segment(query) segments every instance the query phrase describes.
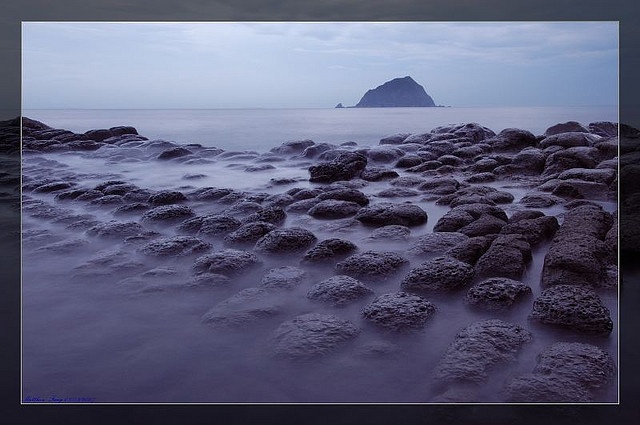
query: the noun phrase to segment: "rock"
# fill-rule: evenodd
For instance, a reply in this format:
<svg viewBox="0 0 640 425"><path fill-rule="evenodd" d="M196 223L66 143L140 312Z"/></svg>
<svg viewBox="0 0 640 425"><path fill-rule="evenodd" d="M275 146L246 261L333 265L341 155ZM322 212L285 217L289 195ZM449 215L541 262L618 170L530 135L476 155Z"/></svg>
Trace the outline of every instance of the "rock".
<svg viewBox="0 0 640 425"><path fill-rule="evenodd" d="M431 130L432 133L448 133L452 134L458 138L466 138L473 142L480 142L488 138L494 137L495 133L491 130L476 123L465 123L467 124L450 125L448 126L438 127Z"/></svg>
<svg viewBox="0 0 640 425"><path fill-rule="evenodd" d="M486 381L491 371L501 364L515 360L515 355L522 345L530 341L532 337L531 333L520 326L495 319L490 319L471 324L456 335L453 343L449 346L436 368L435 373L436 380L443 383L466 383L477 384Z"/></svg>
<svg viewBox="0 0 640 425"><path fill-rule="evenodd" d="M614 137L618 135L618 124L610 122L595 122L589 124L588 127L589 131L592 133L602 137Z"/></svg>
<svg viewBox="0 0 640 425"><path fill-rule="evenodd" d="M481 282L471 287L467 293L465 299L466 303L481 308L489 310L501 310L510 308L516 302L532 294L531 288L520 282L505 278L492 278Z"/></svg>
<svg viewBox="0 0 640 425"><path fill-rule="evenodd" d="M449 249L454 247L462 242L466 241L469 237L461 233L455 232L433 232L420 237L407 251L411 255L420 257L424 257L435 254L441 254Z"/></svg>
<svg viewBox="0 0 640 425"><path fill-rule="evenodd" d="M336 265L336 269L339 273L351 276L358 279L367 280L386 280L398 272L409 262L399 255L393 252L386 252L366 251L360 254L354 254Z"/></svg>
<svg viewBox="0 0 640 425"><path fill-rule="evenodd" d="M162 206L156 207L146 212L142 217L142 222L153 223L174 223L183 221L196 215L191 208L181 205L168 205L166 206Z"/></svg>
<svg viewBox="0 0 640 425"><path fill-rule="evenodd" d="M271 207L266 207L257 212L253 213L246 217L243 221L244 223L261 222L265 222L273 224L278 225L284 222L286 218L286 213L281 207L277 206L269 206Z"/></svg>
<svg viewBox="0 0 640 425"><path fill-rule="evenodd" d="M452 154L453 155L444 155L437 158L438 161L445 165L457 166L462 164L464 161L460 158L459 157ZM456 151L453 152L457 152L457 149Z"/></svg>
<svg viewBox="0 0 640 425"><path fill-rule="evenodd" d="M170 191L162 191L150 196L147 202L155 206L176 204L187 200L186 196L180 192L176 191Z"/></svg>
<svg viewBox="0 0 640 425"><path fill-rule="evenodd" d="M286 207L286 211L293 213L307 213L310 209L322 201L316 198L312 198L310 199L304 199L300 201L295 202Z"/></svg>
<svg viewBox="0 0 640 425"><path fill-rule="evenodd" d="M107 129L93 129L95 130L90 130L84 133L89 139L100 142L113 136L114 136L114 133Z"/></svg>
<svg viewBox="0 0 640 425"><path fill-rule="evenodd" d="M244 171L247 172L258 172L276 169L276 167L270 164L261 164L259 165L253 165L245 167Z"/></svg>
<svg viewBox="0 0 640 425"><path fill-rule="evenodd" d="M234 231L224 237L224 242L234 245L249 245L254 244L261 238L268 233L276 229L276 226L270 223L258 221L245 224L239 227Z"/></svg>
<svg viewBox="0 0 640 425"><path fill-rule="evenodd" d="M241 291L229 298L217 304L201 317L202 322L212 326L216 328L243 327L255 322L264 320L277 315L281 313L282 307L273 294L267 288L248 288Z"/></svg>
<svg viewBox="0 0 640 425"><path fill-rule="evenodd" d="M432 98L428 95L422 86L413 80L409 75L402 78L398 78L388 81L374 89L368 90L355 107L434 107L435 105Z"/></svg>
<svg viewBox="0 0 640 425"><path fill-rule="evenodd" d="M523 274L527 264L531 259L531 249L529 244L522 235L500 235L494 240L489 248L478 260L475 267L478 276L492 276L519 279Z"/></svg>
<svg viewBox="0 0 640 425"><path fill-rule="evenodd" d="M500 165L499 162L494 159L488 158L484 158L477 160L474 164L469 167L469 170L476 173L491 172L498 166Z"/></svg>
<svg viewBox="0 0 640 425"><path fill-rule="evenodd" d="M422 297L402 292L383 294L376 298L362 310L362 314L365 319L385 329L392 331L403 331L423 328L428 320L432 317L436 310L434 305Z"/></svg>
<svg viewBox="0 0 640 425"><path fill-rule="evenodd" d="M268 288L279 289L291 289L301 284L307 277L307 273L299 268L291 266L282 266L270 270L266 272L261 281L261 285Z"/></svg>
<svg viewBox="0 0 640 425"><path fill-rule="evenodd" d="M349 180L360 175L367 165L367 158L362 154L350 152L344 152L332 161L309 167L310 177L309 181L314 182L318 182L329 183L342 180Z"/></svg>
<svg viewBox="0 0 640 425"><path fill-rule="evenodd" d="M579 180L561 180L555 187L552 192L556 196L570 199L575 198L581 199L585 198L592 199L606 199L609 191L609 189L607 185L601 183Z"/></svg>
<svg viewBox="0 0 640 425"><path fill-rule="evenodd" d="M521 220L530 219L536 219L540 217L544 217L546 215L542 212L537 210L519 210L515 211L509 219L509 224L514 224Z"/></svg>
<svg viewBox="0 0 640 425"><path fill-rule="evenodd" d="M613 323L608 309L604 306L596 293L592 290L585 287L570 285L556 285L544 290L540 296L534 301L532 313L529 318L545 324L562 327L584 333L602 335L609 335L613 328Z"/></svg>
<svg viewBox="0 0 640 425"><path fill-rule="evenodd" d="M306 229L293 227L285 229L277 229L270 232L257 241L255 248L256 251L269 254L285 254L302 252L306 250L316 243L317 239L315 235Z"/></svg>
<svg viewBox="0 0 640 425"><path fill-rule="evenodd" d="M599 154L597 148L583 147L573 147L550 154L545 161L545 166L543 176L546 177L550 177L561 173L564 171L575 168L585 168L590 169L595 168L599 161L598 158Z"/></svg>
<svg viewBox="0 0 640 425"><path fill-rule="evenodd" d="M553 237L559 226L556 218L552 216L543 216L545 215L535 218L520 218L513 222L513 215L509 223L500 230L500 234L515 234L524 236L525 240L531 245L537 245L545 239Z"/></svg>
<svg viewBox="0 0 640 425"><path fill-rule="evenodd" d="M479 218L459 229L458 232L464 234L469 237L482 236L489 234L499 233L506 224L506 222L490 214L482 214Z"/></svg>
<svg viewBox="0 0 640 425"><path fill-rule="evenodd" d="M200 288L212 287L213 288L228 286L231 282L231 279L228 277L220 274L208 273L203 273L192 277L186 284L187 287Z"/></svg>
<svg viewBox="0 0 640 425"><path fill-rule="evenodd" d="M281 146L272 148L270 152L280 155L294 155L302 153L305 149L316 144L314 141L306 139L308 140L302 140L285 142Z"/></svg>
<svg viewBox="0 0 640 425"><path fill-rule="evenodd" d="M562 133L572 132L583 133L589 133L590 131L579 123L574 121L571 121L563 123L557 124L548 128L543 135L550 136Z"/></svg>
<svg viewBox="0 0 640 425"><path fill-rule="evenodd" d="M320 242L305 254L302 261L310 263L332 263L352 254L357 250L357 246L350 241L336 238L330 238L332 239L327 239Z"/></svg>
<svg viewBox="0 0 640 425"><path fill-rule="evenodd" d="M469 183L480 183L491 182L495 181L496 177L493 173L489 172L483 172L481 173L477 173L467 178L465 181Z"/></svg>
<svg viewBox="0 0 640 425"><path fill-rule="evenodd" d="M409 227L416 226L426 223L427 219L427 214L423 209L416 205L406 204L381 203L375 205L363 208L356 214L355 219L367 225L378 227L389 225L401 225Z"/></svg>
<svg viewBox="0 0 640 425"><path fill-rule="evenodd" d="M534 208L545 208L553 206L562 201L561 199L556 196L538 193L530 193L521 198L520 203L527 207Z"/></svg>
<svg viewBox="0 0 640 425"><path fill-rule="evenodd" d="M418 189L430 194L445 195L449 194L454 193L459 189L460 183L456 179L447 177L440 177L431 179L426 182L421 184Z"/></svg>
<svg viewBox="0 0 640 425"><path fill-rule="evenodd" d="M506 214L502 209L496 206L479 203L473 203L456 206L439 219L434 228L434 232L456 232L484 216L489 215L505 223L508 221ZM481 222L478 226L479 228L483 227Z"/></svg>
<svg viewBox="0 0 640 425"><path fill-rule="evenodd" d="M528 131L512 128L508 128L503 130L495 136L484 140L484 142L490 145L492 150L496 152L518 152L529 146L534 146L538 143L536 137Z"/></svg>
<svg viewBox="0 0 640 425"><path fill-rule="evenodd" d="M397 187L413 187L418 186L427 181L424 178L415 176L402 176L404 177L399 177L390 182L391 185Z"/></svg>
<svg viewBox="0 0 640 425"><path fill-rule="evenodd" d="M211 237L223 235L227 234L236 230L243 224L240 221L233 217L227 215L223 215L211 215L203 217L197 235L205 235Z"/></svg>
<svg viewBox="0 0 640 425"><path fill-rule="evenodd" d="M375 229L367 238L367 240L374 241L382 242L386 242L390 240L395 241L404 241L409 239L411 232L409 228L405 226L399 225L388 225L390 226L385 226Z"/></svg>
<svg viewBox="0 0 640 425"><path fill-rule="evenodd" d="M197 258L192 267L194 274L212 273L224 275L230 277L244 273L262 264L255 254L249 252L230 249L225 249Z"/></svg>
<svg viewBox="0 0 640 425"><path fill-rule="evenodd" d="M390 135L380 139L379 144L382 145L389 144L393 145L397 145L402 144L405 140L407 138L412 134L408 133L398 133L396 134Z"/></svg>
<svg viewBox="0 0 640 425"><path fill-rule="evenodd" d="M337 148L337 146L333 144L325 143L321 143L309 146L299 155L305 158L315 158L324 152Z"/></svg>
<svg viewBox="0 0 640 425"><path fill-rule="evenodd" d="M229 194L233 193L233 190L228 188L212 188L202 188L192 193L196 200L201 201L211 201L218 200Z"/></svg>
<svg viewBox="0 0 640 425"><path fill-rule="evenodd" d="M558 178L562 180L576 179L591 182L605 184L610 184L615 180L616 176L615 170L604 168L606 169L595 169L575 168L561 172Z"/></svg>
<svg viewBox="0 0 640 425"><path fill-rule="evenodd" d="M379 181L393 179L399 176L397 172L387 168L379 167L367 167L362 173L360 177L366 181Z"/></svg>
<svg viewBox="0 0 640 425"><path fill-rule="evenodd" d="M113 238L122 239L125 237L135 235L144 231L144 228L136 222L128 222L110 221L108 222L99 224L87 230L87 235L103 238Z"/></svg>
<svg viewBox="0 0 640 425"><path fill-rule="evenodd" d="M345 188L346 189L336 189L325 192L318 195L317 198L321 200L336 200L347 201L356 203L361 206L365 206L369 204L369 199L365 194L358 190Z"/></svg>
<svg viewBox="0 0 640 425"><path fill-rule="evenodd" d="M384 190L377 193L376 196L382 198L388 198L409 197L414 197L420 195L420 192L412 189L404 188L389 188Z"/></svg>
<svg viewBox="0 0 640 425"><path fill-rule="evenodd" d="M101 196L94 199L89 202L93 205L116 205L124 203L123 197L119 195L104 195L106 196Z"/></svg>
<svg viewBox="0 0 640 425"><path fill-rule="evenodd" d="M398 168L408 168L417 166L425 162L425 159L417 155L406 155L401 158L396 162L395 167Z"/></svg>
<svg viewBox="0 0 640 425"><path fill-rule="evenodd" d="M394 162L404 155L404 152L398 149L393 148L379 147L375 147L370 149L366 153L367 158L374 162L383 163L387 164L388 163Z"/></svg>
<svg viewBox="0 0 640 425"><path fill-rule="evenodd" d="M471 265L475 265L477 261L488 249L495 238L496 237L475 237L469 238L446 251L444 256L448 256L464 262Z"/></svg>
<svg viewBox="0 0 640 425"><path fill-rule="evenodd" d="M401 283L401 289L408 291L450 291L458 289L468 285L473 280L475 275L474 268L468 264L450 257L437 257L411 269L409 273Z"/></svg>
<svg viewBox="0 0 640 425"><path fill-rule="evenodd" d="M536 374L529 374L516 377L507 383L504 388L506 402L519 403L584 403L592 401L592 398L587 390L575 382L561 376Z"/></svg>
<svg viewBox="0 0 640 425"><path fill-rule="evenodd" d="M167 149L163 151L156 157L160 160L168 160L177 158L182 157L193 154L192 151L183 147L172 147L174 148Z"/></svg>
<svg viewBox="0 0 640 425"><path fill-rule="evenodd" d="M265 207L285 207L295 202L294 198L292 196L285 193L283 194L271 195L264 199Z"/></svg>
<svg viewBox="0 0 640 425"><path fill-rule="evenodd" d="M84 249L89 245L89 241L85 239L75 238L54 242L46 245L40 246L33 251L36 253L43 253L57 255L64 255L79 251L79 250Z"/></svg>
<svg viewBox="0 0 640 425"><path fill-rule="evenodd" d="M327 355L357 336L359 329L348 320L344 320L332 315L311 313L298 316L292 320L283 323L274 331L272 339L273 345L273 352L276 357L292 359L306 359L319 357Z"/></svg>
<svg viewBox="0 0 640 425"><path fill-rule="evenodd" d="M76 184L71 182L65 182L62 181L58 182L54 182L41 185L32 190L35 193L49 193L72 188Z"/></svg>
<svg viewBox="0 0 640 425"><path fill-rule="evenodd" d="M329 303L336 306L341 306L351 303L369 295L374 293L372 290L357 280L345 275L337 275L320 282L311 287L307 294L307 298L315 300Z"/></svg>
<svg viewBox="0 0 640 425"><path fill-rule="evenodd" d="M176 256L184 256L198 254L205 252L211 249L211 244L194 237L188 236L176 236L172 237L163 238L150 242L138 250L143 254L157 257Z"/></svg>

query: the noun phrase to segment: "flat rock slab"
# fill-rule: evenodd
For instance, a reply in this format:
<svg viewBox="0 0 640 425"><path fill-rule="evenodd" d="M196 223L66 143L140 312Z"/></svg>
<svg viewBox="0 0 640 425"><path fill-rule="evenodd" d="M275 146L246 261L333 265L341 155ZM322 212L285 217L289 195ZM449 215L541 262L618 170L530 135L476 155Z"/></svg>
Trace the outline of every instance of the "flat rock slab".
<svg viewBox="0 0 640 425"><path fill-rule="evenodd" d="M540 296L534 301L532 312L529 317L542 323L566 328L583 333L603 335L609 335L613 328L613 323L608 309L604 306L596 293L592 290L585 287L570 285L557 285L544 290Z"/></svg>
<svg viewBox="0 0 640 425"><path fill-rule="evenodd" d="M423 328L435 312L436 308L433 304L422 297L404 292L399 292L381 295L375 299L363 309L362 314L365 319L385 329L393 331L402 331Z"/></svg>
<svg viewBox="0 0 640 425"><path fill-rule="evenodd" d="M348 275L358 279L369 280L385 280L398 272L403 267L409 262L398 254L391 252L366 251L359 254L354 254L336 265L336 269L339 273Z"/></svg>
<svg viewBox="0 0 640 425"><path fill-rule="evenodd" d="M276 357L282 357L292 359L308 359L327 355L357 336L359 330L354 324L347 320L331 315L311 313L299 316L289 321L282 323L273 333L273 352Z"/></svg>
<svg viewBox="0 0 640 425"><path fill-rule="evenodd" d="M466 303L483 309L492 310L499 310L508 309L518 301L532 294L531 288L521 282L505 278L491 278L472 286L467 293L465 299Z"/></svg>
<svg viewBox="0 0 640 425"><path fill-rule="evenodd" d="M408 274L401 283L402 290L410 291L450 291L458 289L468 285L474 279L475 275L474 268L468 264L450 257L438 257L425 262L416 267L412 268Z"/></svg>
<svg viewBox="0 0 640 425"><path fill-rule="evenodd" d="M435 377L437 381L445 383L470 383L475 384L483 382L488 378L491 369L502 363L514 361L517 352L523 344L529 342L532 336L530 332L520 326L495 319L490 319L471 324L456 335L453 343L449 346L435 370Z"/></svg>
<svg viewBox="0 0 640 425"><path fill-rule="evenodd" d="M346 305L369 295L374 294L372 290L359 281L351 277L344 275L338 275L324 280L311 287L307 294L307 298L329 303L338 306Z"/></svg>

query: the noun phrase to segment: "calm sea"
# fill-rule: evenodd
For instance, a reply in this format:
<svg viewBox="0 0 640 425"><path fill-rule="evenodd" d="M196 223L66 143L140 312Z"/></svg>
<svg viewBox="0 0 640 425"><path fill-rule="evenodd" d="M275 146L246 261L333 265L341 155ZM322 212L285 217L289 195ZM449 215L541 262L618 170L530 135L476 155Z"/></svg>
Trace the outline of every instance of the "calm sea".
<svg viewBox="0 0 640 425"><path fill-rule="evenodd" d="M528 130L535 134L542 134L547 128L559 122L577 121L585 125L595 121L618 121L618 111L616 106L600 106L596 107L521 107L463 108L457 107L429 108L305 109L203 109L145 110L24 110L24 116L41 121L55 128L64 128L76 132L84 132L91 129L125 125L135 126L139 133L151 139L162 139L185 143L200 143L206 146L215 146L228 150L254 150L262 152L286 141L301 139L311 139L317 142L338 142L354 141L360 144L377 144L380 138L398 132L424 132L441 125L475 122L485 126L496 132L512 127Z"/></svg>

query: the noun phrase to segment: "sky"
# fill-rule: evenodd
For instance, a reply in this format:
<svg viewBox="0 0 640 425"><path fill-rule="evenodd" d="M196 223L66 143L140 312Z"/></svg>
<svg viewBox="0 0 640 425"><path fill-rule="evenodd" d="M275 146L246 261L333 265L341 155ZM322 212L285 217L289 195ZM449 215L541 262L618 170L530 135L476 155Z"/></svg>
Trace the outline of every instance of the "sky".
<svg viewBox="0 0 640 425"><path fill-rule="evenodd" d="M511 23L449 22L322 22L310 23L190 22L186 23L24 22L22 28L23 109L305 108L333 108L338 102L348 106L355 105L366 91L394 78L410 76L425 88L436 104L457 107L554 106L617 106L618 98L618 22L515 22Z"/></svg>

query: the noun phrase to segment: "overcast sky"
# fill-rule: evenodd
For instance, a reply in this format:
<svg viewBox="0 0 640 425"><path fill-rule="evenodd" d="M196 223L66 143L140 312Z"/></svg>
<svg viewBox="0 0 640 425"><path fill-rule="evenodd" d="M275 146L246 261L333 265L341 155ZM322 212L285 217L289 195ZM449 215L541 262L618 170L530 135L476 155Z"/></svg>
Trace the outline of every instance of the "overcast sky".
<svg viewBox="0 0 640 425"><path fill-rule="evenodd" d="M455 106L581 106L617 104L618 26L616 22L552 23L180 23L49 23L24 22L23 27L23 105L24 109L55 108L332 108L340 101L346 106L355 105L366 91L394 78L409 75L425 88L436 104Z"/></svg>

